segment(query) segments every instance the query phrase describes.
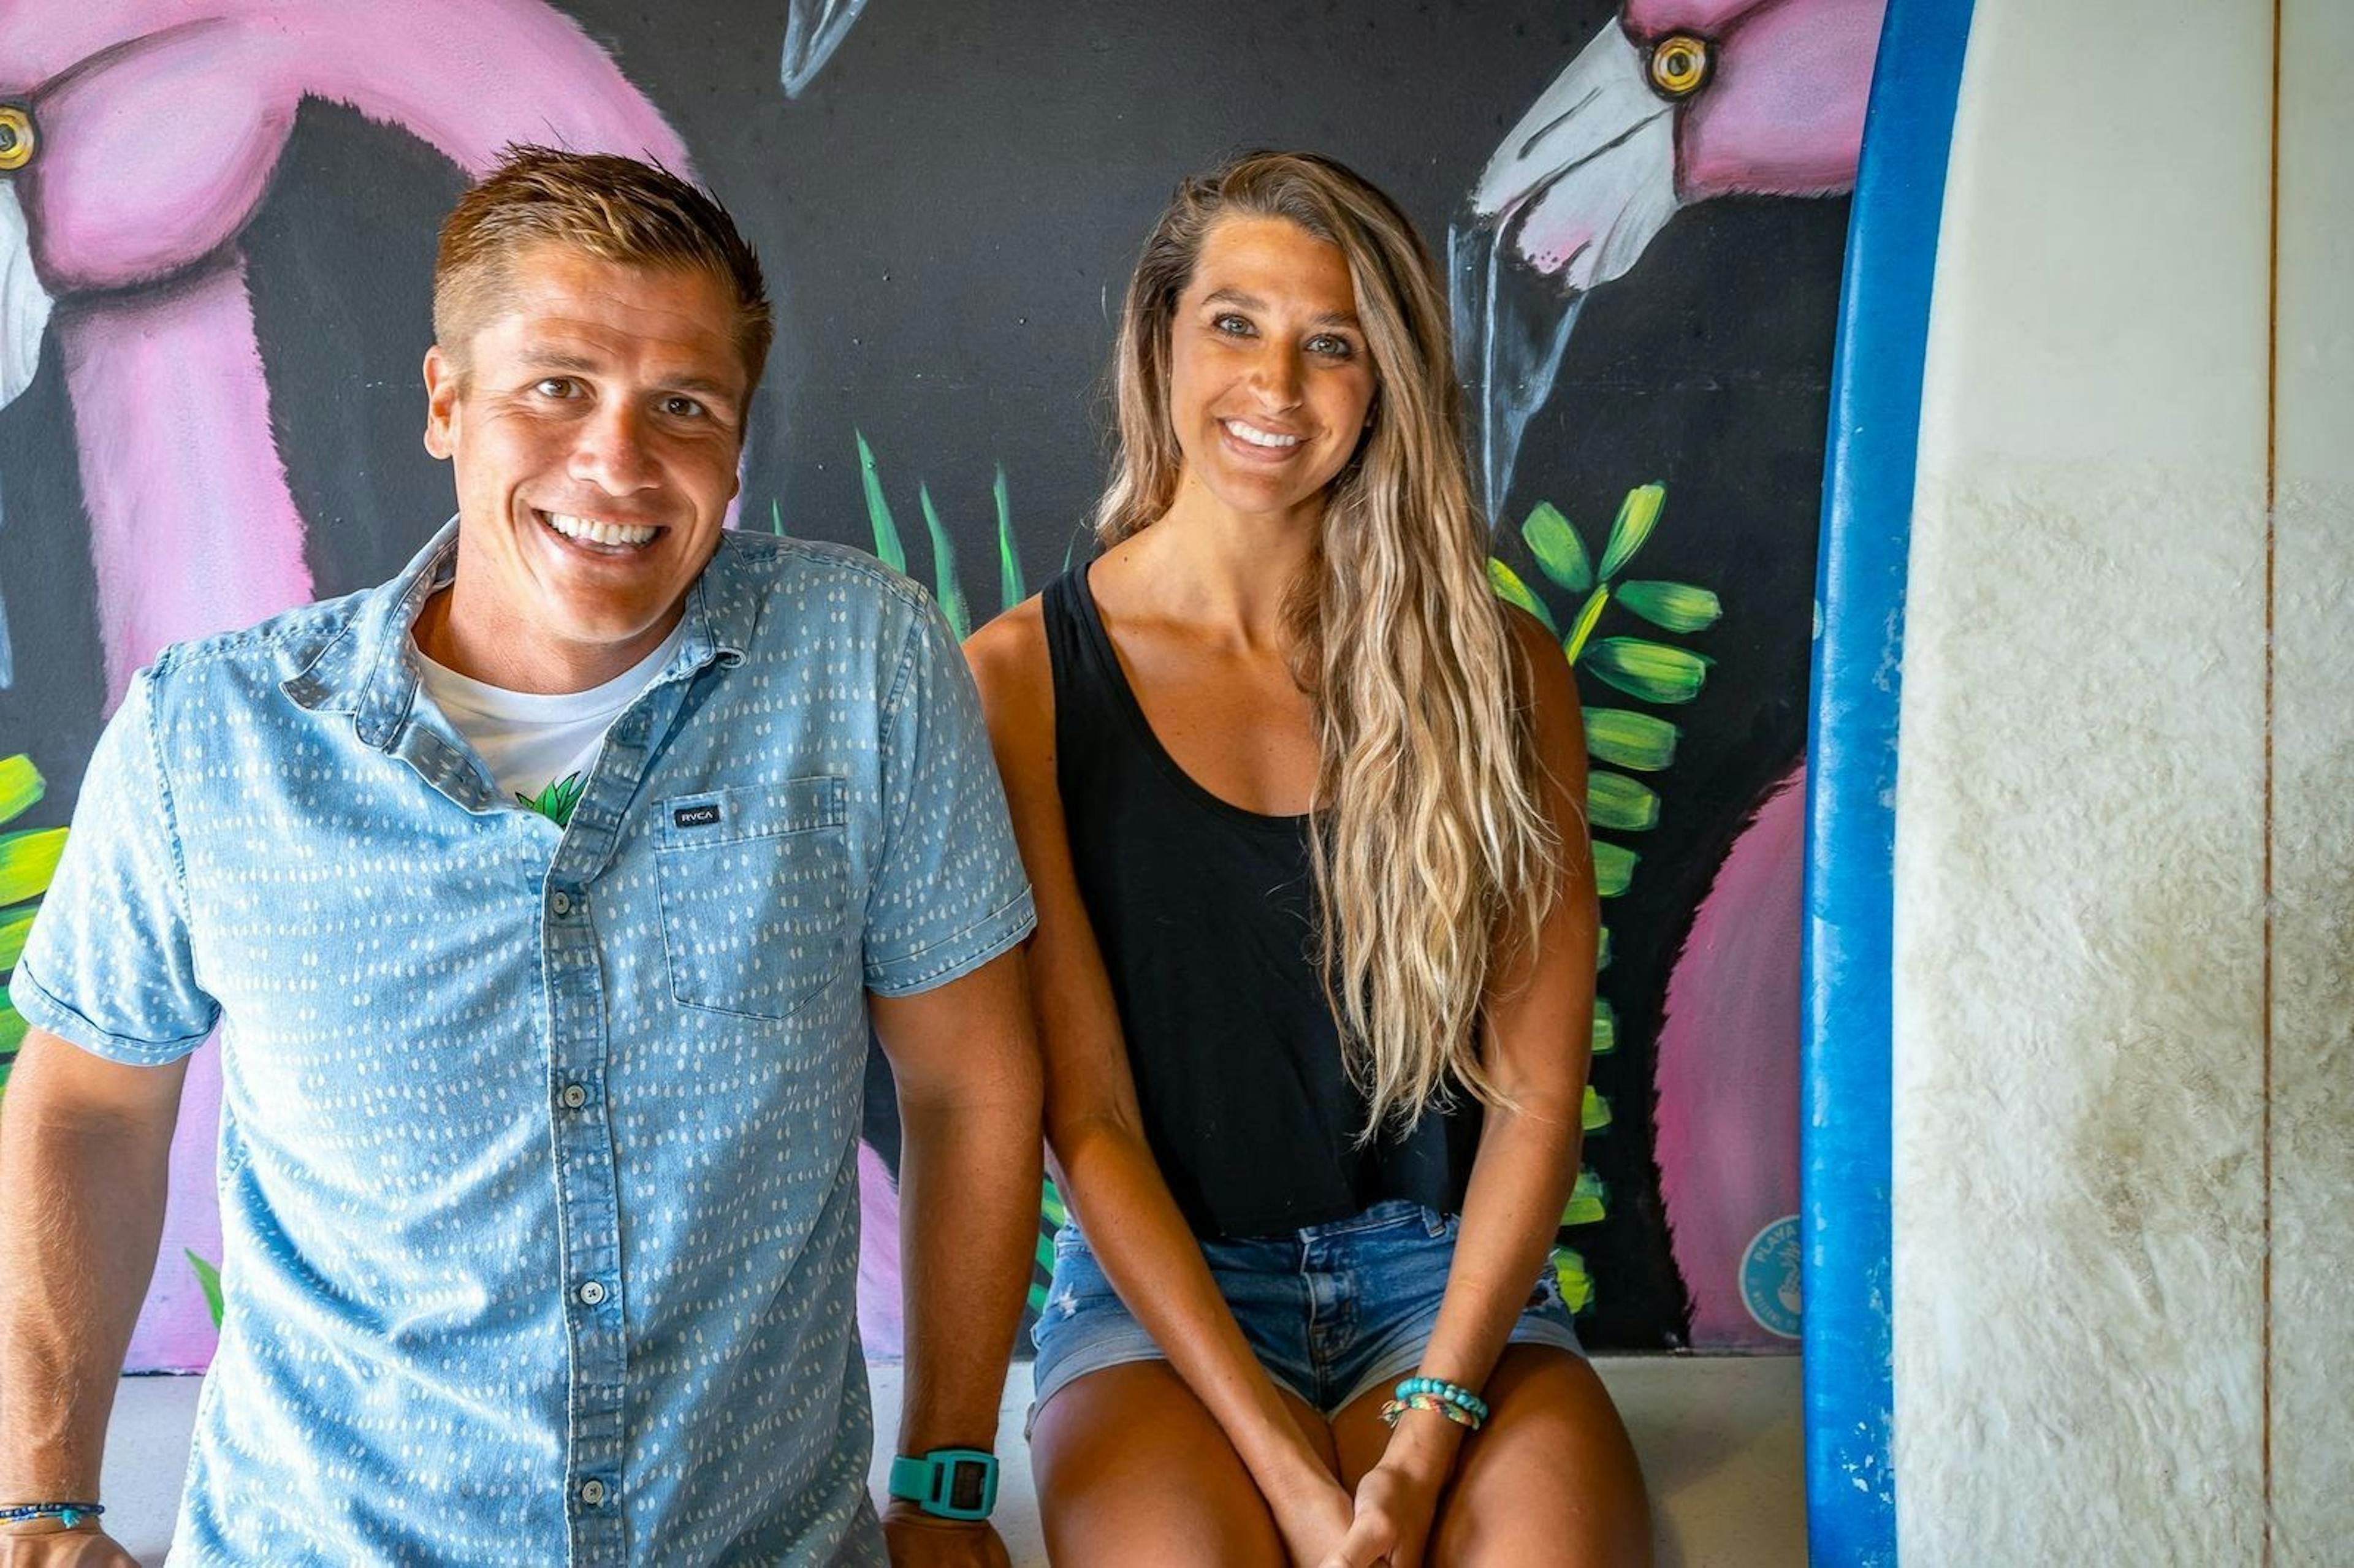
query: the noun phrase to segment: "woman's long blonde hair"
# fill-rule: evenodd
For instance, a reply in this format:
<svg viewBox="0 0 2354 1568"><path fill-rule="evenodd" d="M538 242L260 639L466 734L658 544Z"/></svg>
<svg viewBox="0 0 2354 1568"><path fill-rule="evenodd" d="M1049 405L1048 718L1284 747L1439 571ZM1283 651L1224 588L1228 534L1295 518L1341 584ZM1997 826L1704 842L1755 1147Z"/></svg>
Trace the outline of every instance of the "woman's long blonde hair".
<svg viewBox="0 0 2354 1568"><path fill-rule="evenodd" d="M1311 154L1252 153L1182 183L1149 238L1124 301L1114 373L1119 450L1095 528L1106 548L1159 520L1173 503L1183 461L1169 411L1172 323L1209 228L1228 215L1286 218L1342 252L1377 379L1370 429L1328 491L1317 550L1288 595L1295 676L1315 700L1320 758L1310 842L1323 981L1341 1027L1347 1068L1370 1102L1362 1139L1413 1123L1460 1086L1486 1104L1509 1104L1480 1063L1479 1023L1484 995L1505 956L1531 945L1559 889L1561 845L1546 811L1526 705L1529 681L1487 573L1487 533L1468 478L1445 293L1412 221L1384 195L1341 164Z"/></svg>

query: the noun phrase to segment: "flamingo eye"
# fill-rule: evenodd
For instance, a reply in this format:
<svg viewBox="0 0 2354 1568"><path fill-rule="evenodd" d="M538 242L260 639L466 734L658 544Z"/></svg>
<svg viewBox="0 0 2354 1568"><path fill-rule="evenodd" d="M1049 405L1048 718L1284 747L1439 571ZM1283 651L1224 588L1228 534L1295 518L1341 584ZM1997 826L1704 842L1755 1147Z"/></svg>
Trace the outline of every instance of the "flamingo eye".
<svg viewBox="0 0 2354 1568"><path fill-rule="evenodd" d="M9 172L24 168L33 158L37 142L35 124L29 111L20 105L0 105L0 172Z"/></svg>
<svg viewBox="0 0 2354 1568"><path fill-rule="evenodd" d="M1650 83L1657 91L1669 99L1682 99L1695 92L1706 81L1712 61L1708 41L1689 34L1674 34L1660 39L1651 50L1649 70Z"/></svg>

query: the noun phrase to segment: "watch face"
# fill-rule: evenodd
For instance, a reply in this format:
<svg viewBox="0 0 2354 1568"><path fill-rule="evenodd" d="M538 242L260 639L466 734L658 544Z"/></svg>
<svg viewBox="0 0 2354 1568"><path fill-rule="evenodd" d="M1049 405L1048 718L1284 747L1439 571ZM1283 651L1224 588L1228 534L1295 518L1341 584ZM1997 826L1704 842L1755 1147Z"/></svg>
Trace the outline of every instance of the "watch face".
<svg viewBox="0 0 2354 1568"><path fill-rule="evenodd" d="M987 1467L976 1460L958 1460L951 1466L948 1501L955 1508L970 1510L981 1509L986 1499Z"/></svg>

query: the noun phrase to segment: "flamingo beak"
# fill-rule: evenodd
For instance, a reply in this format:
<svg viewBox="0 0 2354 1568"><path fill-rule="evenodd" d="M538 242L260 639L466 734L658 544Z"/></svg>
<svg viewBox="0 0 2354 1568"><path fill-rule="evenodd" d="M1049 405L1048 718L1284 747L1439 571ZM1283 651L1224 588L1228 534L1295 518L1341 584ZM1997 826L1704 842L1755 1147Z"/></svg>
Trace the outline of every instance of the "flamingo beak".
<svg viewBox="0 0 2354 1568"><path fill-rule="evenodd" d="M1472 195L1469 231L1450 234L1454 306L1464 376L1478 395L1482 476L1490 520L1500 516L1519 446L1529 420L1548 397L1575 321L1589 291L1626 273L1676 211L1674 103L1651 90L1646 55L1614 24L1606 26L1537 99L1495 153Z"/></svg>
<svg viewBox="0 0 2354 1568"><path fill-rule="evenodd" d="M31 382L37 368L40 348L54 302L41 283L34 268L28 225L12 181L0 180L0 408L13 402Z"/></svg>

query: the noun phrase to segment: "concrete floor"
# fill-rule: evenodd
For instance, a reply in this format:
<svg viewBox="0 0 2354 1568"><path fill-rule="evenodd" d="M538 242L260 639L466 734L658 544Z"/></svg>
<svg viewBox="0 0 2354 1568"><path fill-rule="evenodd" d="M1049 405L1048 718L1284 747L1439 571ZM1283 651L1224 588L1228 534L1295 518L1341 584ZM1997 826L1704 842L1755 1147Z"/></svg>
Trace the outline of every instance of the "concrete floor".
<svg viewBox="0 0 2354 1568"><path fill-rule="evenodd" d="M1658 1568L1797 1568L1806 1563L1801 1473L1799 1362L1796 1357L1734 1358L1600 1357L1596 1363L1627 1421L1645 1469L1655 1509ZM143 1377L122 1380L110 1433L104 1480L109 1526L131 1552L152 1568L166 1555L201 1379ZM1029 1367L1014 1367L1002 1410L1000 1452L1004 1464L997 1521L1018 1568L1045 1563L1024 1452L1018 1437L1030 1397ZM887 1423L897 1410L901 1372L896 1365L875 1365L871 1375L878 1417ZM880 1489L884 1463L878 1460L873 1481ZM878 1456L888 1456L891 1445L879 1438Z"/></svg>

